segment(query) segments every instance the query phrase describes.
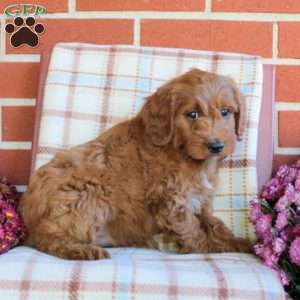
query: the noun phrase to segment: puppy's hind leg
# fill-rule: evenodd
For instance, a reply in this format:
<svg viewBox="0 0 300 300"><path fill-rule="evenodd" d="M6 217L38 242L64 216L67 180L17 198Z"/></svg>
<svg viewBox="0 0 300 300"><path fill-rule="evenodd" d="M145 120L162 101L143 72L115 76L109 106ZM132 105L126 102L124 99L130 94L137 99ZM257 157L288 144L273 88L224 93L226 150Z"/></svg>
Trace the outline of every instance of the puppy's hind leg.
<svg viewBox="0 0 300 300"><path fill-rule="evenodd" d="M77 215L73 215L67 217L63 216L54 220L44 220L30 233L29 231L29 244L31 244L39 250L58 257L66 259L79 260L95 260L105 258L109 258L109 255L107 251L95 243L93 227L91 227L87 224Z"/></svg>
<svg viewBox="0 0 300 300"><path fill-rule="evenodd" d="M30 209L23 210L23 216L26 221L29 233L29 244L46 253L66 259L93 260L110 257L108 252L97 244L96 237L96 232L102 230L110 219L111 211L107 202L103 201L98 186L90 181L85 181L81 178L80 180L74 179L67 179L62 186L56 188L49 197L47 208L38 217L36 211L29 213ZM32 195L28 195L24 200L24 204L27 203L26 207L29 207L28 203L32 200Z"/></svg>
<svg viewBox="0 0 300 300"><path fill-rule="evenodd" d="M41 234L35 244L38 249L49 254L65 259L78 260L96 260L110 257L108 252L103 248L92 243L85 242L81 241L75 241L71 239L57 235L47 234Z"/></svg>

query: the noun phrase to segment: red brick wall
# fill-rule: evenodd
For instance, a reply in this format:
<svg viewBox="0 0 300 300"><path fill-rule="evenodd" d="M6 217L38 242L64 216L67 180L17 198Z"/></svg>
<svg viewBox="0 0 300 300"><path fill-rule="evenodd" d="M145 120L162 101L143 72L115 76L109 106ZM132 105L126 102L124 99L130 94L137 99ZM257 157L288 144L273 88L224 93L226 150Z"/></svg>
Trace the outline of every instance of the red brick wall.
<svg viewBox="0 0 300 300"><path fill-rule="evenodd" d="M43 0L20 1L2 0L0 4L0 12L8 5L18 3L35 3L46 6L48 13L40 20L45 26L46 30L42 37L38 48L21 47L16 50L9 45L9 37L5 34L4 27L8 20L2 19L0 42L0 175L7 175L15 184L26 185L28 180L37 85L41 50L48 49L57 41L78 41L105 44L129 44L153 46L176 47L211 50L243 52L263 56L265 63L277 64L276 91L276 129L275 163L290 162L299 157L300 151L300 14L300 1L292 0L53 0L49 1Z"/></svg>

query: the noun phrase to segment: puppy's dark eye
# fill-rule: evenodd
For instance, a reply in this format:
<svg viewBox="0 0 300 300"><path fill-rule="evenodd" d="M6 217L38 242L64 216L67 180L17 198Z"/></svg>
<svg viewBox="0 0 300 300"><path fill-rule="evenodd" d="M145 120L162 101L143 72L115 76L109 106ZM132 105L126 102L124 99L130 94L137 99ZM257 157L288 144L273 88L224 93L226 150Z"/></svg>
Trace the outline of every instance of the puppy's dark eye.
<svg viewBox="0 0 300 300"><path fill-rule="evenodd" d="M224 108L221 110L221 114L223 117L227 117L230 113L231 115L231 110L228 108Z"/></svg>
<svg viewBox="0 0 300 300"><path fill-rule="evenodd" d="M189 119L194 120L198 119L198 112L194 111L186 113L186 115Z"/></svg>

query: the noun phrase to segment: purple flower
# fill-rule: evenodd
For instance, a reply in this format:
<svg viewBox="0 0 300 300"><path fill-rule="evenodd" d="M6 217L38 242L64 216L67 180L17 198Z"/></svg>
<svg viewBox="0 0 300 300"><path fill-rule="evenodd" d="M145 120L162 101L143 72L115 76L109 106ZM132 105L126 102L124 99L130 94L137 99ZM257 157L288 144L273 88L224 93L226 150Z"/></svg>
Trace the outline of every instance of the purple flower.
<svg viewBox="0 0 300 300"><path fill-rule="evenodd" d="M291 200L285 195L281 197L278 201L275 206L276 211L279 212L284 211L287 207L287 206L291 204Z"/></svg>
<svg viewBox="0 0 300 300"><path fill-rule="evenodd" d="M292 243L290 246L289 251L289 255L292 262L298 266L300 266L300 237L297 237Z"/></svg>
<svg viewBox="0 0 300 300"><path fill-rule="evenodd" d="M6 179L2 179L0 182L0 254L6 252L12 247L25 238L25 229L22 221L20 217L17 212L18 200L19 196L15 188L11 184L7 183Z"/></svg>
<svg viewBox="0 0 300 300"><path fill-rule="evenodd" d="M288 176L289 172L289 168L287 164L283 164L285 165L280 166L276 174L276 177L282 179L286 178Z"/></svg>
<svg viewBox="0 0 300 300"><path fill-rule="evenodd" d="M288 176L284 178L284 182L289 183L293 182L293 180L294 182L297 176L298 172L298 170L296 168L292 167L290 168L289 169Z"/></svg>
<svg viewBox="0 0 300 300"><path fill-rule="evenodd" d="M267 267L275 268L277 264L278 260L278 256L276 256L271 245L272 244L269 244L265 246L263 250L262 257L264 259L265 265L269 266Z"/></svg>
<svg viewBox="0 0 300 300"><path fill-rule="evenodd" d="M263 238L267 235L271 234L271 230L272 224L271 225L272 219L272 215L270 214L262 214L257 220L255 226L256 231L257 235L261 238Z"/></svg>
<svg viewBox="0 0 300 300"><path fill-rule="evenodd" d="M282 270L278 270L278 274L281 282L284 286L289 285L290 281L290 280L287 274Z"/></svg>
<svg viewBox="0 0 300 300"><path fill-rule="evenodd" d="M279 235L280 235L281 238L285 241L286 241L290 240L292 233L292 228L286 227L285 229L281 230Z"/></svg>
<svg viewBox="0 0 300 300"><path fill-rule="evenodd" d="M300 191L300 177L299 174L295 182L295 187L296 191Z"/></svg>
<svg viewBox="0 0 300 300"><path fill-rule="evenodd" d="M18 204L19 200L19 195L16 189L16 187L9 183L5 177L4 176L1 180L0 178L0 199L5 201L5 202L9 204L14 208L16 208Z"/></svg>
<svg viewBox="0 0 300 300"><path fill-rule="evenodd" d="M257 199L253 199L250 203L250 221L254 224L262 215L261 207L260 203L258 203Z"/></svg>
<svg viewBox="0 0 300 300"><path fill-rule="evenodd" d="M290 167L286 164L281 166L276 174L276 178L279 180L280 184L286 184L290 183L295 180L296 177L298 173L297 167L296 169L294 166Z"/></svg>
<svg viewBox="0 0 300 300"><path fill-rule="evenodd" d="M300 237L300 224L299 224L295 225L295 226L291 231L291 235L294 237Z"/></svg>
<svg viewBox="0 0 300 300"><path fill-rule="evenodd" d="M268 199L266 200L271 200L282 196L284 192L285 187L286 186L281 184L278 178L273 178L266 183L261 193L261 198Z"/></svg>
<svg viewBox="0 0 300 300"><path fill-rule="evenodd" d="M283 212L278 213L275 225L276 229L281 230L288 224L288 213L287 211L283 211Z"/></svg>
<svg viewBox="0 0 300 300"><path fill-rule="evenodd" d="M255 254L261 257L262 257L264 249L264 245L259 243L254 245L254 250Z"/></svg>
<svg viewBox="0 0 300 300"><path fill-rule="evenodd" d="M297 207L300 207L300 192L296 192L295 195L295 197L293 201Z"/></svg>
<svg viewBox="0 0 300 300"><path fill-rule="evenodd" d="M286 247L286 242L281 238L275 238L272 243L274 253L278 256L280 256L282 254Z"/></svg>
<svg viewBox="0 0 300 300"><path fill-rule="evenodd" d="M272 255L266 257L265 260L265 265L269 267L274 269L275 268L277 264L279 259L278 258L276 255L272 254Z"/></svg>
<svg viewBox="0 0 300 300"><path fill-rule="evenodd" d="M295 190L294 186L290 183L286 186L285 191L285 197L291 202L293 202L295 198Z"/></svg>

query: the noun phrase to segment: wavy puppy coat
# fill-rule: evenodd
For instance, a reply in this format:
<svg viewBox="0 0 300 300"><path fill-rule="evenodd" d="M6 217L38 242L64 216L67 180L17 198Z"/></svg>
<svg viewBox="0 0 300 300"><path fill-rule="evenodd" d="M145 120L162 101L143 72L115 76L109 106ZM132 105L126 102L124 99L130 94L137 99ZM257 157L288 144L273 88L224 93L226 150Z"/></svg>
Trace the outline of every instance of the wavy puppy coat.
<svg viewBox="0 0 300 300"><path fill-rule="evenodd" d="M149 97L141 111L136 117L112 127L97 138L85 144L60 152L47 164L39 169L34 175L27 191L22 198L20 209L29 233L28 244L50 254L69 259L98 259L110 256L102 246L151 246L157 235L162 235L176 242L181 252L203 252L248 251L250 247L246 241L235 238L227 227L218 219L211 214L210 206L216 184L219 161L233 152L236 139L242 135L244 122L244 103L240 93L231 79L194 69L165 84Z"/></svg>

